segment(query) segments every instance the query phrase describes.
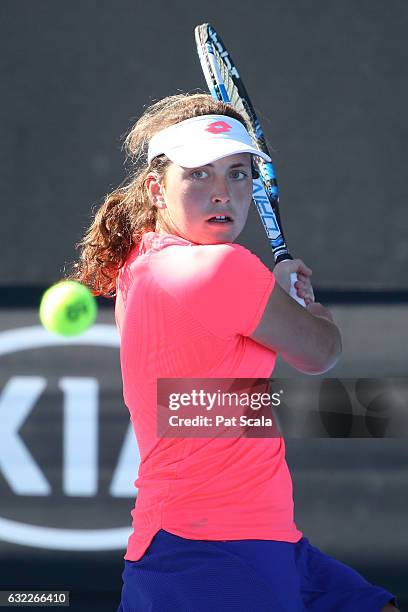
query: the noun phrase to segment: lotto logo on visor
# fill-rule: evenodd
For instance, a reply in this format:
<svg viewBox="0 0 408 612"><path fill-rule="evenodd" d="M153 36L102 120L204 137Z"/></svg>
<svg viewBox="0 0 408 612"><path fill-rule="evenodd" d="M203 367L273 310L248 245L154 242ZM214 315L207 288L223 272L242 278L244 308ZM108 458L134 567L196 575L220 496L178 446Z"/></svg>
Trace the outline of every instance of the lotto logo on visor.
<svg viewBox="0 0 408 612"><path fill-rule="evenodd" d="M155 157L165 154L171 162L183 167L191 168L204 166L225 157L237 154L249 154L258 156L267 161L271 161L269 156L258 150L244 124L234 118L223 115L201 115L175 124L156 133L150 141L148 151L148 160L149 164Z"/></svg>
<svg viewBox="0 0 408 612"><path fill-rule="evenodd" d="M205 130L212 133L217 134L225 132L229 132L232 128L229 124L224 121L218 121L211 123L209 127Z"/></svg>

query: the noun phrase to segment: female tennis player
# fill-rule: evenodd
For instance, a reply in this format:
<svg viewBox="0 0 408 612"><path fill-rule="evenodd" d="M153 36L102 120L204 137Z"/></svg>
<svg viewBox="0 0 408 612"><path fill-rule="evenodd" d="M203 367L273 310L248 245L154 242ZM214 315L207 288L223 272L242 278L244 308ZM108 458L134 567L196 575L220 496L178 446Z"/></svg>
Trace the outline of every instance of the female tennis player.
<svg viewBox="0 0 408 612"><path fill-rule="evenodd" d="M294 523L292 484L285 457L285 444L282 437L158 437L157 432L157 379L203 378L254 379L271 377L277 354L299 371L314 374L325 372L335 364L342 349L339 332L328 309L314 302L310 269L300 260L281 262L271 272L252 252L234 242L244 228L252 198L253 155L270 159L255 148L241 116L231 107L203 94L170 96L147 109L124 141L134 165L130 179L107 197L82 242L75 278L101 296L116 296L115 315L121 338L121 363L125 403L129 410L142 460L135 485L138 490L133 516L133 531L126 550L121 602L117 612L225 612L376 611L397 609L394 594L365 580L359 573L314 548ZM297 272L296 292L307 304L305 309L289 296L290 273Z"/></svg>

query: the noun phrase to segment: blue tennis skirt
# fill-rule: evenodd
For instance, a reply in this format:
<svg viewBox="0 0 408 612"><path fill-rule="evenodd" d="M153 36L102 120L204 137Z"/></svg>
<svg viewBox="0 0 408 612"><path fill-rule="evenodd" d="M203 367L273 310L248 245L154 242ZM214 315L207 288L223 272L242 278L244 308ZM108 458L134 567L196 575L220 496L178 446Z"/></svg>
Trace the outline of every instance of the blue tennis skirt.
<svg viewBox="0 0 408 612"><path fill-rule="evenodd" d="M185 539L161 529L155 536L142 558L137 561L125 561L121 601L117 612L298 612L306 610L317 612L379 612L388 601L396 602L395 596L386 590L367 581L356 571L328 556L315 547L304 536L298 543L291 543L266 540L240 540L214 541Z"/></svg>

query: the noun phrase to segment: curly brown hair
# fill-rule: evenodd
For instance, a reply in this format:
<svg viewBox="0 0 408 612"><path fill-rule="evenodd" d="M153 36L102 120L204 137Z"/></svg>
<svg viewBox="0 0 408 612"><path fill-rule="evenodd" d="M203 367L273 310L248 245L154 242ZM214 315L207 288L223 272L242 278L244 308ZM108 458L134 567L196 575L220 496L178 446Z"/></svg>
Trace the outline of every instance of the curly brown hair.
<svg viewBox="0 0 408 612"><path fill-rule="evenodd" d="M143 233L156 230L157 208L151 203L145 183L149 173L155 172L162 181L169 162L168 158L162 155L154 159L148 165L147 154L149 141L155 133L171 125L196 116L211 114L219 114L232 117L246 125L243 117L230 105L213 100L209 94L193 93L169 96L151 105L133 126L125 138L123 148L132 165L132 171L125 181L105 198L103 203L96 212L90 226L82 239L75 247L80 250L80 258L73 266L72 272L67 278L77 281L87 286L95 296L114 297L116 293L116 278L119 270L125 262L130 250L140 241Z"/></svg>

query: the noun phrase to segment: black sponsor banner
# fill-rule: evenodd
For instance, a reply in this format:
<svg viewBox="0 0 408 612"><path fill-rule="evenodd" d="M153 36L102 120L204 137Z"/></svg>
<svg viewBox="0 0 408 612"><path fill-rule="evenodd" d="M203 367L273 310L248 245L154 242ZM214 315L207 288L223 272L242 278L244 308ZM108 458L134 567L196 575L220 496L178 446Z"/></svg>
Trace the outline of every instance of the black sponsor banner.
<svg viewBox="0 0 408 612"><path fill-rule="evenodd" d="M159 379L157 385L158 410L157 415L157 433L159 437L182 438L233 437L271 437L282 436L286 438L387 438L408 436L408 378L347 378L243 379L189 378L185 379Z"/></svg>
<svg viewBox="0 0 408 612"><path fill-rule="evenodd" d="M6 549L13 555L15 545L40 550L63 551L67 553L107 553L111 551L123 556L131 529L131 512L137 492L135 485L140 458L128 410L123 402L119 355L119 339L116 328L105 313L97 324L78 337L64 338L50 334L39 325L26 325L0 331L0 553Z"/></svg>

